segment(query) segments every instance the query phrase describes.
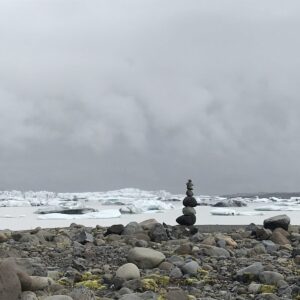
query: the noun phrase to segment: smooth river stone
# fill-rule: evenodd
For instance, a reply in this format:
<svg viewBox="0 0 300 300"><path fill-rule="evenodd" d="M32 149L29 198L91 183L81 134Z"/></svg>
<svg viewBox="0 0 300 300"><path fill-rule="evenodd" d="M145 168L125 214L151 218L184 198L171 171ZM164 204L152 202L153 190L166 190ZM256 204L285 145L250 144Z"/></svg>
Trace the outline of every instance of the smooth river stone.
<svg viewBox="0 0 300 300"><path fill-rule="evenodd" d="M196 214L196 210L192 207L185 207L182 209L182 213L185 215L194 215Z"/></svg>

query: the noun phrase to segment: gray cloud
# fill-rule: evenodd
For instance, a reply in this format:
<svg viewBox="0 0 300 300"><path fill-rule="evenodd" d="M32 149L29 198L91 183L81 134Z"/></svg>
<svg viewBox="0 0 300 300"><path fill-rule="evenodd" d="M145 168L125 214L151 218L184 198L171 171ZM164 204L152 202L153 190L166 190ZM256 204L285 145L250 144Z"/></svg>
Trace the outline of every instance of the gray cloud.
<svg viewBox="0 0 300 300"><path fill-rule="evenodd" d="M102 190L132 186L148 189L165 189L175 192L182 192L186 178L193 177L199 193L219 193L249 191L299 190L298 179L300 141L299 137L300 47L300 5L298 1L237 1L150 1L68 1L32 1L2 1L0 5L0 169L0 189L44 189L62 191Z"/></svg>

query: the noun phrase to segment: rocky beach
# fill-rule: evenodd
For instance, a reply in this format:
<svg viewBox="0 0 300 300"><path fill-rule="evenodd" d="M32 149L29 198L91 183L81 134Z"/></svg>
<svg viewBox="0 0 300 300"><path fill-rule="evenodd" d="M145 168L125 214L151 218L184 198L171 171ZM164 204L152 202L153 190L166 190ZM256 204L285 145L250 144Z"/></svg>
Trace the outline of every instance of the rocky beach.
<svg viewBox="0 0 300 300"><path fill-rule="evenodd" d="M300 299L300 227L291 225L289 217L283 214L266 220L261 224L216 226L212 225L206 226L170 226L152 219L141 222L131 222L126 225L118 224L108 227L97 226L87 227L74 223L64 228L36 228L32 230L20 231L1 230L0 235L0 300L85 300L98 299L145 300L149 299L184 300L200 299L204 300L223 299L237 299L241 300L254 299Z"/></svg>

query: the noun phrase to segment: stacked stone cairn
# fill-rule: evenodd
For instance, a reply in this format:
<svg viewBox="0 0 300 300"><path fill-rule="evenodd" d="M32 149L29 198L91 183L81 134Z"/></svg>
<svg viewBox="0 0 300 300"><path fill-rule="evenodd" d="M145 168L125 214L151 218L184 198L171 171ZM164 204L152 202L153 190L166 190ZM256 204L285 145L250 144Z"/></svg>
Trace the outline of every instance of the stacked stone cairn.
<svg viewBox="0 0 300 300"><path fill-rule="evenodd" d="M191 226L195 224L196 220L196 211L194 207L198 206L197 205L197 201L193 196L193 185L192 180L189 179L187 183L186 182L187 187L186 196L183 201L184 208L182 209L183 215L177 218L176 221L179 225Z"/></svg>

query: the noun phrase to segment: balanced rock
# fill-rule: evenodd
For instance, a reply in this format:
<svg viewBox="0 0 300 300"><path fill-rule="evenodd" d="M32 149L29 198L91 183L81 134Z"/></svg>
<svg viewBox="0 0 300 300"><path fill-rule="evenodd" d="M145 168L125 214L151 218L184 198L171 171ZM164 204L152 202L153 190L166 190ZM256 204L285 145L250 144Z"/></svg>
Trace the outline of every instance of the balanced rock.
<svg viewBox="0 0 300 300"><path fill-rule="evenodd" d="M193 197L187 196L183 201L183 205L186 207L195 207L197 206L197 202L195 198Z"/></svg>
<svg viewBox="0 0 300 300"><path fill-rule="evenodd" d="M194 225L196 221L196 216L194 215L183 215L179 217L176 220L176 221L179 225L183 225L190 226Z"/></svg>
<svg viewBox="0 0 300 300"><path fill-rule="evenodd" d="M277 216L271 217L265 220L264 221L264 228L270 229L273 230L279 227L284 228L282 229L288 230L288 229L290 222L290 218L286 215L279 215Z"/></svg>
<svg viewBox="0 0 300 300"><path fill-rule="evenodd" d="M161 262L165 260L165 255L162 253L158 251L154 250L150 248L138 247L134 247L129 251L127 259L130 262L136 264L139 268L150 269L157 267Z"/></svg>
<svg viewBox="0 0 300 300"><path fill-rule="evenodd" d="M182 209L182 213L185 215L194 215L196 214L196 210L192 207L185 207Z"/></svg>

